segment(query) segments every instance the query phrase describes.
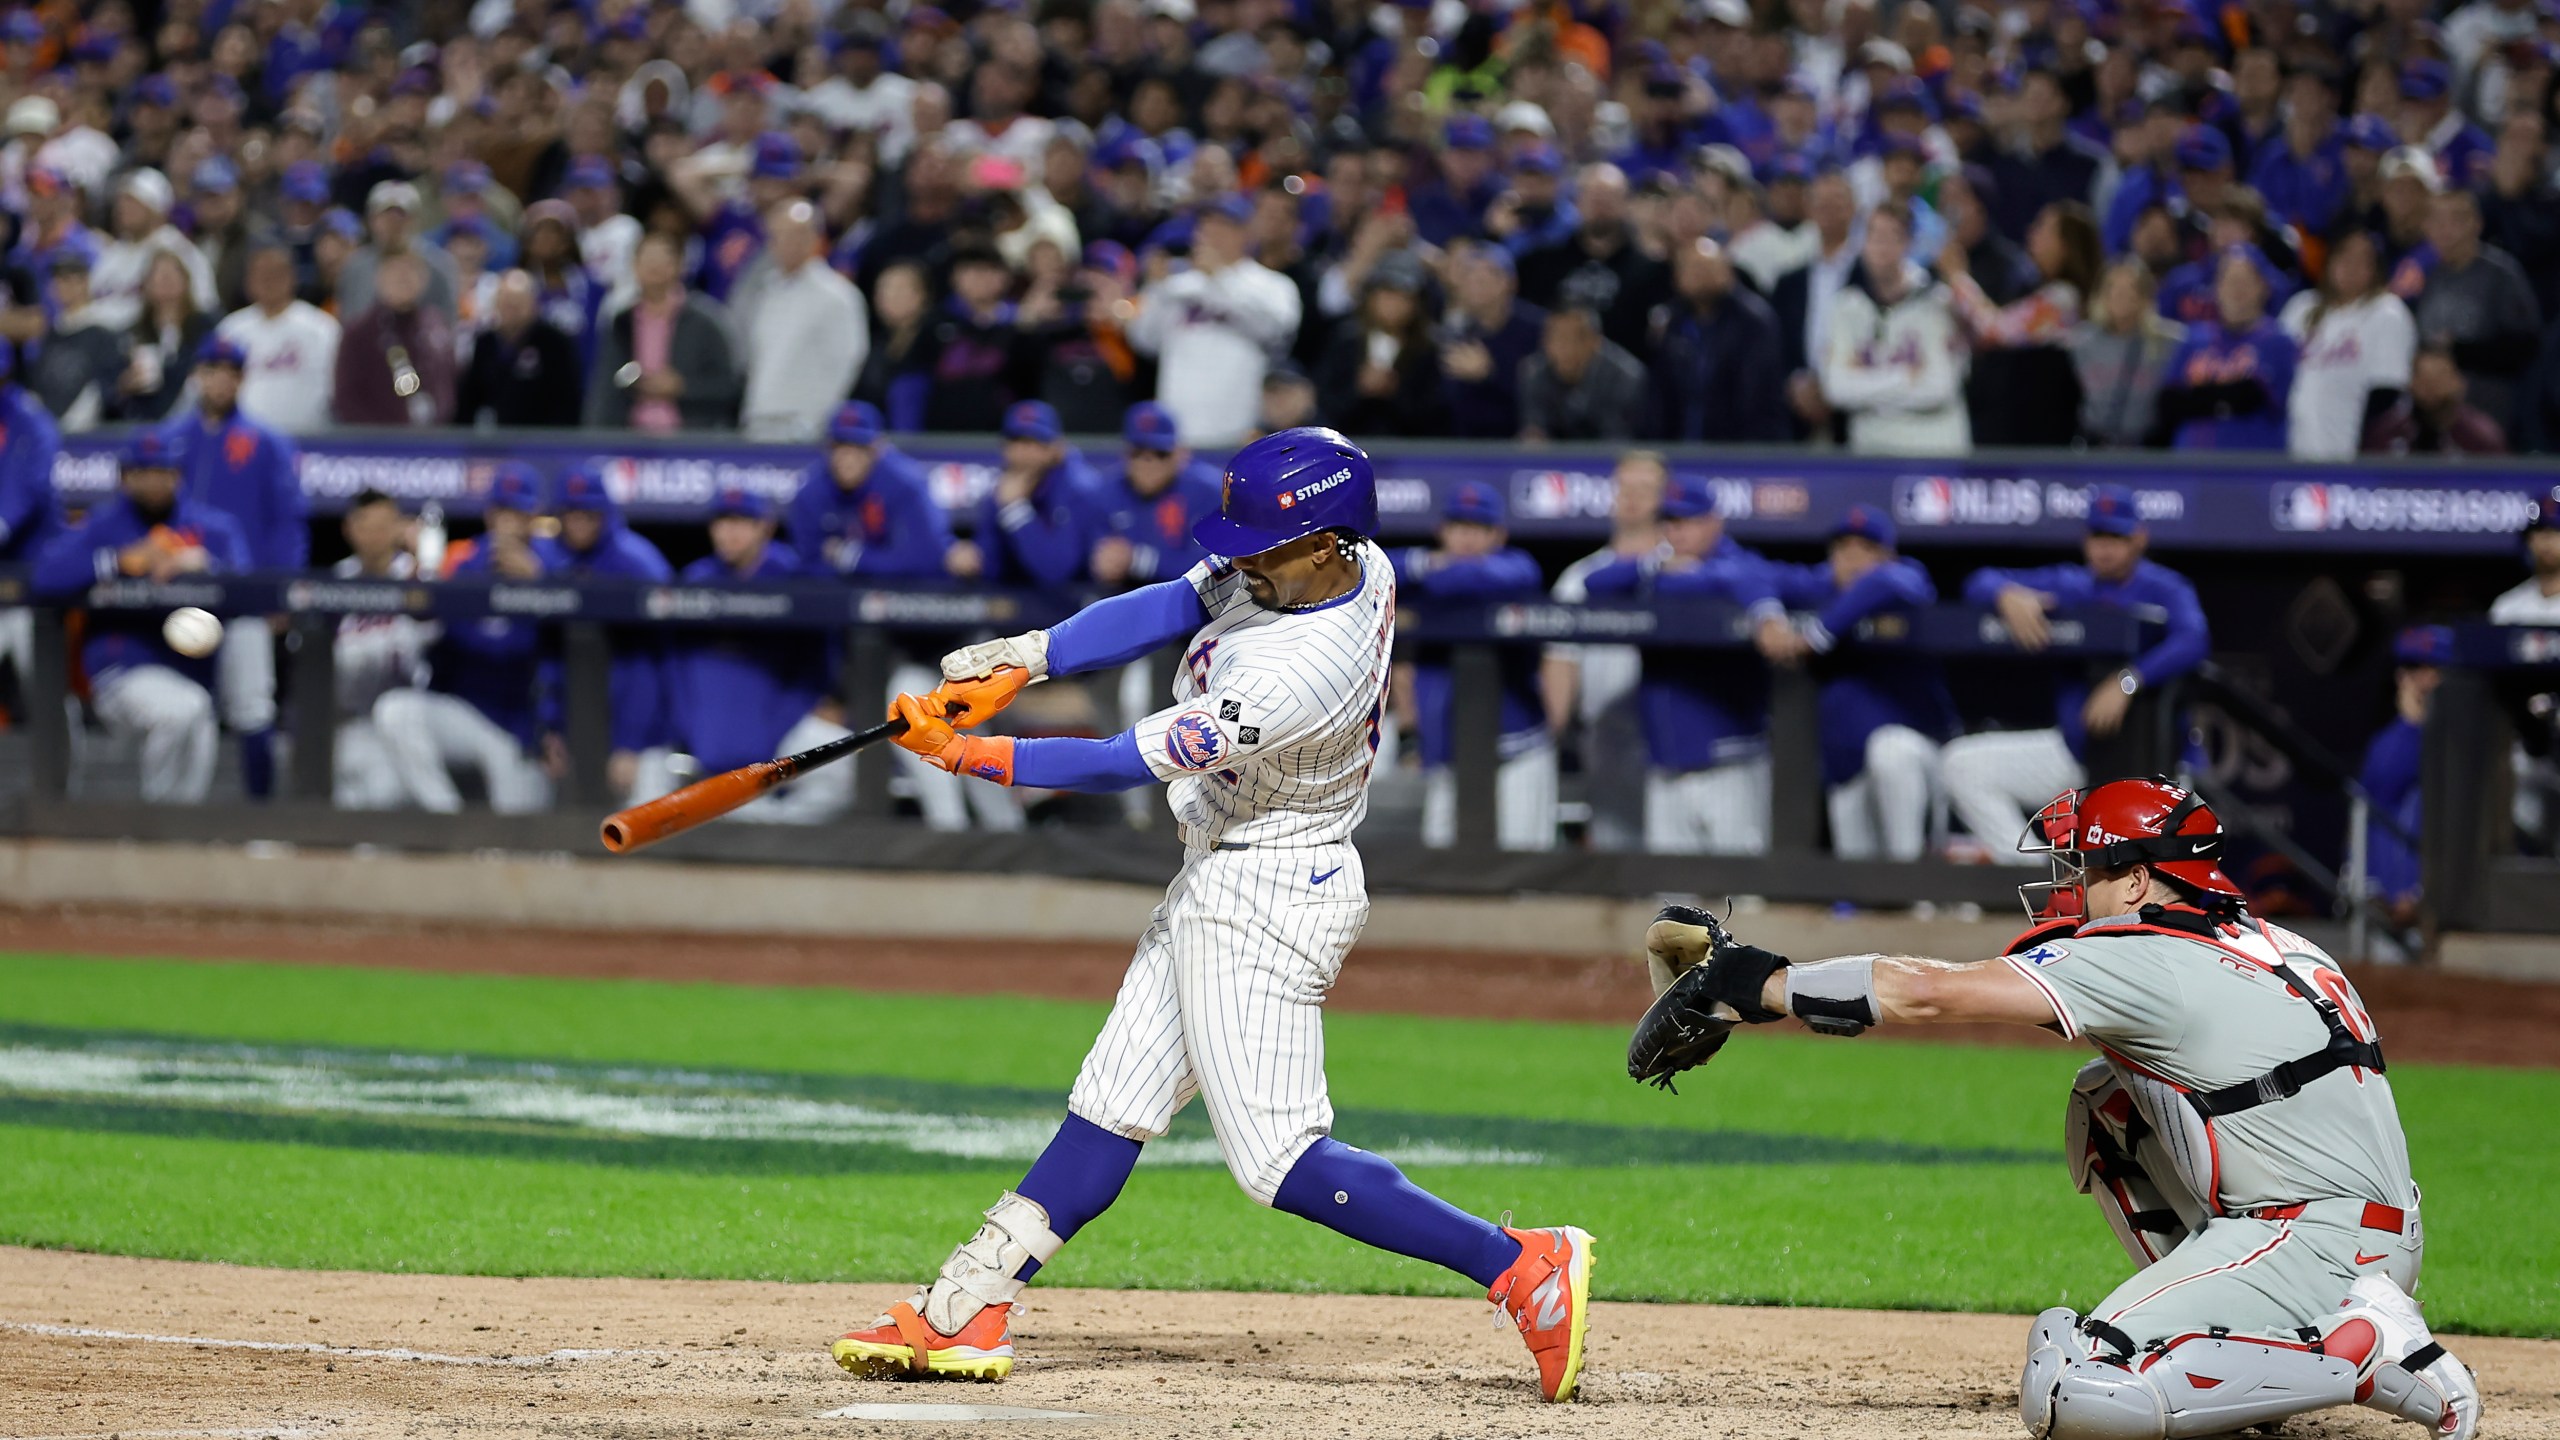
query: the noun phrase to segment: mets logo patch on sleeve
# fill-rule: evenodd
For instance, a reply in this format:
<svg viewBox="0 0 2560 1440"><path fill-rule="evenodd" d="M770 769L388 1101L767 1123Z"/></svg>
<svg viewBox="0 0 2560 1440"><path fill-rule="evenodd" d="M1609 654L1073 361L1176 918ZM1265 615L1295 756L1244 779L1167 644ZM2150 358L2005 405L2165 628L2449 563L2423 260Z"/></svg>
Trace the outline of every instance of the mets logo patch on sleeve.
<svg viewBox="0 0 2560 1440"><path fill-rule="evenodd" d="M2046 966L2065 958L2072 953L2066 946L2055 944L2042 944L2009 957L2020 963L2036 967Z"/></svg>
<svg viewBox="0 0 2560 1440"><path fill-rule="evenodd" d="M1216 766L1228 749L1226 738L1211 717L1204 711L1189 711L1177 716L1170 724L1166 736L1166 746L1169 757L1182 769L1203 770Z"/></svg>

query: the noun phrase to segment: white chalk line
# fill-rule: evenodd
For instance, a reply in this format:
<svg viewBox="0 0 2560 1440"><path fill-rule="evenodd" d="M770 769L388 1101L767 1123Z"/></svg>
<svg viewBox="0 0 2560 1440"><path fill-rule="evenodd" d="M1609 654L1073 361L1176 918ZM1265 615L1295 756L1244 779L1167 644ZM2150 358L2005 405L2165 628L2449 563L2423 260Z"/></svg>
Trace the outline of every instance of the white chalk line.
<svg viewBox="0 0 2560 1440"><path fill-rule="evenodd" d="M527 1368L560 1362L625 1357L650 1357L668 1355L666 1351L637 1349L559 1349L534 1356L459 1356L401 1348L346 1347L313 1342L289 1342L158 1334L37 1323L0 1321L0 1329L63 1338L79 1338L279 1353L295 1353L461 1366Z"/></svg>

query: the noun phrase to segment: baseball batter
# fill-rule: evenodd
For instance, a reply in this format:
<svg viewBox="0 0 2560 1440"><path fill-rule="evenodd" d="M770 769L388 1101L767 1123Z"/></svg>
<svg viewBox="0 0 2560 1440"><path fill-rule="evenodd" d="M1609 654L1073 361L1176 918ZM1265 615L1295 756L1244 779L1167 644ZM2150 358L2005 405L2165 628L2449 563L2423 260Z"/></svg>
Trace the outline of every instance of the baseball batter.
<svg viewBox="0 0 2560 1440"><path fill-rule="evenodd" d="M2066 1150L2078 1187L2094 1199L2139 1271L2085 1314L2051 1308L2033 1322L2022 1381L2021 1419L2039 1440L2163 1440L2236 1431L2331 1406L2359 1403L2464 1440L2479 1426L2480 1395L2468 1370L2431 1337L2414 1300L2423 1248L2419 1202L2376 1028L2351 984L2314 944L2248 914L2238 888L2221 872L2219 820L2194 794L2161 780L2121 780L2059 797L2040 815L2020 848L2052 858L2057 878L2021 890L2088 917L2044 922L1996 959L1969 964L1870 953L1801 965L1729 940L1671 988L1730 1005L1746 1023L1797 1015L1820 1033L1853 1035L1880 1024L1994 1021L2048 1027L2100 1050L2075 1080L2066 1111ZM1648 942L1658 953L1693 929L1665 915Z"/></svg>
<svg viewBox="0 0 2560 1440"><path fill-rule="evenodd" d="M1349 837L1364 815L1394 626L1395 574L1375 543L1376 491L1369 459L1336 431L1299 427L1244 446L1223 473L1220 507L1193 530L1209 556L1185 576L1096 603L1052 629L974 645L944 658L945 683L929 696L899 695L892 710L911 727L898 742L943 768L1000 784L1115 792L1162 780L1187 854L1144 933L1114 1006L1073 1087L1063 1127L1021 1181L913 1298L833 1344L837 1362L863 1376L1004 1378L1014 1363L1007 1316L1029 1279L1118 1195L1142 1151L1198 1095L1232 1176L1255 1199L1374 1246L1442 1265L1474 1279L1527 1339L1547 1399L1572 1398L1583 1366L1592 1239L1578 1228L1519 1230L1478 1219L1415 1187L1389 1160L1335 1141L1323 1065L1322 1003L1368 915L1361 860ZM1118 666L1189 634L1171 705L1107 740L959 735L945 715L959 701L975 724L1034 680Z"/></svg>

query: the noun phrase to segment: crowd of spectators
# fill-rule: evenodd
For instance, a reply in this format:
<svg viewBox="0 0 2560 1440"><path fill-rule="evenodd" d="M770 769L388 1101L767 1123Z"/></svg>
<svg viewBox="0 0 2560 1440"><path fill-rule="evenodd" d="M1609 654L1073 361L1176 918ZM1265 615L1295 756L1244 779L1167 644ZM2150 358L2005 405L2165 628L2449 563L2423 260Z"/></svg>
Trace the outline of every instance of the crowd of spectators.
<svg viewBox="0 0 2560 1440"><path fill-rule="evenodd" d="M2560 13L2541 0L2227 0L1760 0L1654 3L1293 0L727 0L434 4L102 0L0 18L0 217L7 227L5 333L35 394L70 429L181 411L209 332L249 351L243 409L287 434L331 423L718 429L807 441L848 397L878 405L893 429L990 432L1012 402L1046 400L1074 433L1108 432L1133 401L1160 399L1190 445L1226 446L1254 427L1264 386L1357 436L1841 443L1859 451L1945 453L2009 444L2473 453L2560 445L2560 228L2548 127L2559 111Z"/></svg>

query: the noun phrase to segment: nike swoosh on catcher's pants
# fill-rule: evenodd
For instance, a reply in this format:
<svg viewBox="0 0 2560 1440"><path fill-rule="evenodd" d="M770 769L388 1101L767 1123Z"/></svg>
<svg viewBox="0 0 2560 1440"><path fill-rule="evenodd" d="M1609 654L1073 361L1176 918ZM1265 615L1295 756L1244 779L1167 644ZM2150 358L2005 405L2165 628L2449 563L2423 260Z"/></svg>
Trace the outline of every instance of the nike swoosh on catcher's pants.
<svg viewBox="0 0 2560 1440"><path fill-rule="evenodd" d="M2373 1263L2388 1258L2387 1253L2375 1254L2367 1254L2359 1251L2355 1258L2355 1263L2361 1265Z"/></svg>
<svg viewBox="0 0 2560 1440"><path fill-rule="evenodd" d="M1309 882L1311 886L1320 886L1337 874L1342 867L1338 866L1333 869L1312 875Z"/></svg>

